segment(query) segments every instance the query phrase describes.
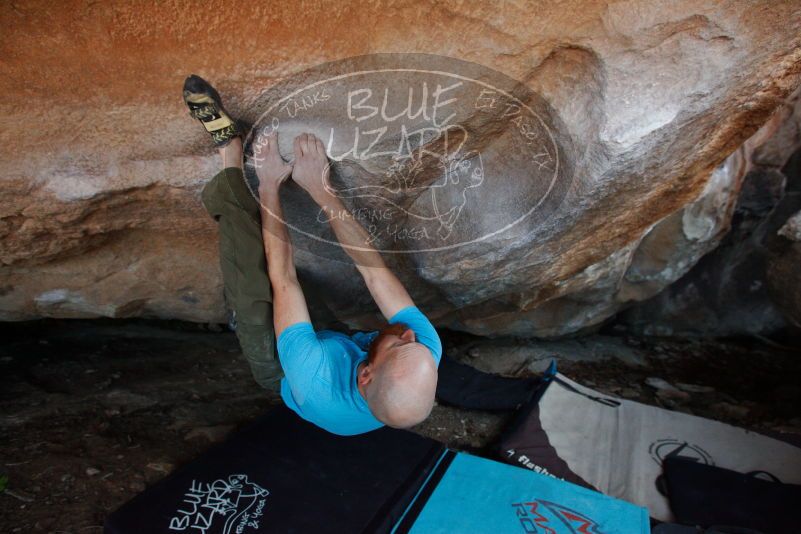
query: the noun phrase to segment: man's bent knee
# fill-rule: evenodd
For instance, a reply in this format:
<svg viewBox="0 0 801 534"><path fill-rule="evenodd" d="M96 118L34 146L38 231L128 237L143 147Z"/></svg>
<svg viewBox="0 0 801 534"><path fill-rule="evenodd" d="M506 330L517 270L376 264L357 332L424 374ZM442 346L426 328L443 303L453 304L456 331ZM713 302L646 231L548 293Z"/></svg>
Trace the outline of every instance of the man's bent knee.
<svg viewBox="0 0 801 534"><path fill-rule="evenodd" d="M257 383L266 389L276 390L278 384L283 376L283 372L279 363L275 349L274 333L272 325L260 325L238 324L236 332L242 352L250 367L253 376Z"/></svg>

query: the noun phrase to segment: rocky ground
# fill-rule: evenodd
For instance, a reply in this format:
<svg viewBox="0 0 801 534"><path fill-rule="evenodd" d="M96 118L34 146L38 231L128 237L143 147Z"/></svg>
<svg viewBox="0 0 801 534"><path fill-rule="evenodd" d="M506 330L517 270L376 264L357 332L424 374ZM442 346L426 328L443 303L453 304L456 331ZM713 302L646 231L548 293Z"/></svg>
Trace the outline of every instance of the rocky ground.
<svg viewBox="0 0 801 534"><path fill-rule="evenodd" d="M280 400L258 388L250 378L233 335L214 326L137 322L57 322L0 325L4 341L0 353L0 473L7 478L7 487L0 495L0 532L100 533L106 514L230 432ZM761 430L792 432L801 437L801 352L766 340L719 340L632 338L621 336L594 336L560 342L490 341L444 333L447 354L485 370L523 376L539 372L551 358L557 358L561 372L600 391ZM436 406L432 417L414 431L444 441L453 448L484 454L512 416Z"/></svg>

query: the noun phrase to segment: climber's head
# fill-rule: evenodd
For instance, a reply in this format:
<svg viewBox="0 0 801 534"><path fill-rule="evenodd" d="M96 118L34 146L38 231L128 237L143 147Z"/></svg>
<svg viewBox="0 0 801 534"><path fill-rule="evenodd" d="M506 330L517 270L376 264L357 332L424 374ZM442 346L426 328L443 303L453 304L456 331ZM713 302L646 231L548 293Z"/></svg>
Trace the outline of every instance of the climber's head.
<svg viewBox="0 0 801 534"><path fill-rule="evenodd" d="M359 387L364 394L371 411L376 418L388 426L398 428L408 428L421 422L427 418L433 406L437 380L437 367L428 348L417 342L413 331L402 324L393 324L382 329L370 346L367 363L359 369L357 378Z"/></svg>

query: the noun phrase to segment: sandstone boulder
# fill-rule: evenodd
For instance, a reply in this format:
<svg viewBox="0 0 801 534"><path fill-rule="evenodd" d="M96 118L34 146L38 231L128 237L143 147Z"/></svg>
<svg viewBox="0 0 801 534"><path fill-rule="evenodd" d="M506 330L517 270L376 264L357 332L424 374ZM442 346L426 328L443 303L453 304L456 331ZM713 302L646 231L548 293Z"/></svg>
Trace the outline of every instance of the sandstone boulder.
<svg viewBox="0 0 801 534"><path fill-rule="evenodd" d="M311 11L304 3L214 5L64 2L57 5L23 1L0 5L2 68L0 191L0 320L21 320L42 317L156 317L203 321L225 320L214 225L200 206L199 191L220 165L205 134L187 116L179 95L184 76L195 72L215 82L233 113L257 124L271 102L271 88L303 80L317 65L370 53L434 54L472 63L521 83L526 94L513 93L536 110L540 131L554 134L544 153L560 160L557 197L543 194L540 163L515 152L509 122L482 119L480 108L460 108L460 118L484 164L481 185L469 190L454 235L486 236L499 219L547 197L555 201L512 233L478 246L433 252L403 245L403 254L389 254L414 297L438 325L481 334L554 336L591 329L632 303L652 297L688 271L727 231L748 158L730 156L763 125L798 84L801 70L801 7L794 1L608 2L584 0L549 4L463 4L328 2ZM298 267L311 285L324 288L324 303L337 318L356 327L374 324L376 313L352 266L312 247L298 246ZM306 105L287 131L325 131L338 116L316 115ZM337 179L382 173L357 158L342 157ZM478 174L444 173L433 164L421 173L429 186L445 176L477 184ZM309 212L304 198L290 198L285 211L300 216ZM414 195L399 202L411 214L421 201ZM376 208L366 200L353 200L354 208Z"/></svg>
<svg viewBox="0 0 801 534"><path fill-rule="evenodd" d="M801 208L801 103L796 92L742 148L728 158L724 167L740 160L747 171L737 182L737 191L730 231L720 239L720 245L694 265L683 277L653 298L631 308L622 315L621 322L638 333L664 335L678 334L687 335L724 336L743 334L771 334L779 331L789 324L798 326L799 301L798 290L801 273L798 269L797 217L789 218Z"/></svg>
<svg viewBox="0 0 801 534"><path fill-rule="evenodd" d="M801 214L801 210L782 227L771 251L767 273L768 290L775 305L782 313L788 324L797 331L801 330L801 268ZM794 195L798 205L801 205L801 187Z"/></svg>

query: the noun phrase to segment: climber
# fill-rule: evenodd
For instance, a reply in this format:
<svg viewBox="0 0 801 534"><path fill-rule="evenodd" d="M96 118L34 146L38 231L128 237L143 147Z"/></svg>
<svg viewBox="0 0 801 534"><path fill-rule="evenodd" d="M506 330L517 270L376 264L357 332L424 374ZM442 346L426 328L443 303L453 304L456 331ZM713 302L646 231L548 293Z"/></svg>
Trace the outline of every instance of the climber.
<svg viewBox="0 0 801 534"><path fill-rule="evenodd" d="M368 241L366 232L353 217L334 217L329 220L335 235L356 266L387 323L381 331L348 335L326 330L314 331L294 264L292 247L283 217L278 194L281 184L291 176L326 213L343 213L347 209L328 187L329 163L322 141L310 134L301 134L294 139L294 161L286 164L278 150L277 131L262 138L264 150L256 162L258 202L244 179L243 166L242 127L228 115L216 90L202 78L192 75L185 80L183 95L192 117L200 120L222 155L223 169L205 186L201 197L206 208L219 225L221 262L226 302L232 309L236 322L236 335L256 381L268 389L280 382L280 394L285 403L301 417L333 433L343 435L360 434L386 425L405 429L426 419L433 407L442 347L434 327L415 305L406 290ZM278 366L273 346L277 336Z"/></svg>

